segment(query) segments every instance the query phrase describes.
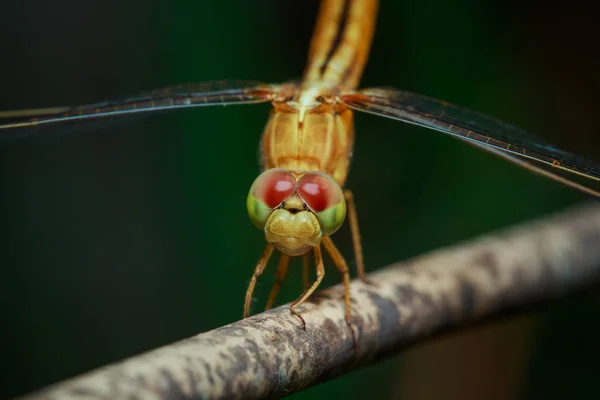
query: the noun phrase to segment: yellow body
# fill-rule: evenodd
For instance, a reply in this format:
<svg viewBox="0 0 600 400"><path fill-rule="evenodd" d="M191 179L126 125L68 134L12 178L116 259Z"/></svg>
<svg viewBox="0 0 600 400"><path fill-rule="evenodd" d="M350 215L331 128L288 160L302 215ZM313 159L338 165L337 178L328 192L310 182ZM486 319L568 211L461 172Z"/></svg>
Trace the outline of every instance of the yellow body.
<svg viewBox="0 0 600 400"><path fill-rule="evenodd" d="M325 173L332 184L322 183L324 190L338 194L339 201L325 210L314 210L296 193L288 197L270 213L264 225L267 246L257 265L246 294L244 316L248 316L252 295L257 277L262 273L275 248L281 252L276 274L276 283L273 287L266 308L271 308L280 284L287 271L290 256L304 255L305 292L289 308L305 325L304 319L295 311L318 287L325 274L321 249L322 244L343 276L346 319L356 341L356 333L351 324L350 283L348 265L329 237L343 223L348 207L358 275L364 279L364 267L357 219L351 191L341 189L347 179L354 141L353 112L338 100L338 94L350 92L357 87L368 57L376 22L377 0L322 0L318 17L310 47L307 67L302 81L299 85L289 84L281 86L272 102L273 108L261 141L262 166L265 171L257 180L275 168L290 171L297 183L308 174ZM258 210L265 210L265 206L252 195L252 188L248 199L250 218L264 217L263 213L253 214ZM317 280L308 287L308 255L314 252Z"/></svg>

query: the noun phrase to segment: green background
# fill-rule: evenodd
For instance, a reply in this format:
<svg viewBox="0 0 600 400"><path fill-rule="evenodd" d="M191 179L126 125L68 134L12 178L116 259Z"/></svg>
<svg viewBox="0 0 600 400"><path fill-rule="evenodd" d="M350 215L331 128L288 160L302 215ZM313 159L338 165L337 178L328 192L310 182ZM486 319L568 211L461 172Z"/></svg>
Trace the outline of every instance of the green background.
<svg viewBox="0 0 600 400"><path fill-rule="evenodd" d="M26 138L0 140L0 307L2 316L0 397L10 397L241 318L246 286L265 240L248 219L244 208L247 191L258 172L257 145L268 114L268 104L200 109L75 127L62 135L49 130ZM0 15L0 110L87 103L178 83L228 79L254 79L274 83L301 77L318 1L82 1L3 0ZM382 1L377 32L362 86L393 86L463 105L514 123L572 151L599 161L598 74L598 28L591 3L573 1L569 7L511 1ZM356 197L368 270L558 210L583 200L583 196L438 133L373 116L356 115L357 141L348 185ZM563 398L574 395L597 395L598 303L589 295L561 302L517 324L515 337L528 337L521 373L511 378L518 398ZM297 398L397 398L398 385L426 345L292 397ZM279 301L293 300L301 290L300 268L292 268ZM256 290L255 312L261 308L273 277L269 269ZM346 227L334 236L343 253L352 261L349 232ZM478 350L466 344L451 363L454 371L462 369L462 355ZM406 384L426 386L437 385L427 373ZM330 267L324 285L337 284L340 276ZM508 386L501 372L491 385ZM495 337L517 356L506 337ZM482 363L496 364L492 355Z"/></svg>

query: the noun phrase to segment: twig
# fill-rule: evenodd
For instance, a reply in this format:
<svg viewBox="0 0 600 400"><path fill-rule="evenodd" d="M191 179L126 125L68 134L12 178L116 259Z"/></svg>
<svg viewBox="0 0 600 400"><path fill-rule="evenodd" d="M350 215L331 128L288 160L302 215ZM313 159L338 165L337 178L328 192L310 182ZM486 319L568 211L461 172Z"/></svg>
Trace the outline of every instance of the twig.
<svg viewBox="0 0 600 400"><path fill-rule="evenodd" d="M286 306L163 347L58 384L29 395L27 399L176 399L242 398L247 399L283 396L352 370L385 356L436 333L458 328L495 315L573 293L600 280L600 206L591 204L539 222L516 228L390 266L369 276L372 285L356 281L352 283L354 322L359 332L359 342L353 349L351 334L345 322L341 285L316 294L300 311L308 323L306 331L301 330Z"/></svg>

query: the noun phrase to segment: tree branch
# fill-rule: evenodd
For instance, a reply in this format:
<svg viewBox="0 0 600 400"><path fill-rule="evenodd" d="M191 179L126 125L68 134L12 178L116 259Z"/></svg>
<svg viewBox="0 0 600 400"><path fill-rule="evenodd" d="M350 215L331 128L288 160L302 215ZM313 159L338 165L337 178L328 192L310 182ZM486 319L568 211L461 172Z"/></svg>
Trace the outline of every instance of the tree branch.
<svg viewBox="0 0 600 400"><path fill-rule="evenodd" d="M353 370L437 333L457 328L497 315L570 294L600 280L600 208L597 204L571 210L557 216L485 237L387 267L369 276L372 283L352 282L354 322L359 332L359 343L353 348L351 332L345 322L342 289L339 285L316 294L300 310L307 323L306 331L300 330L298 320L291 316L286 306L177 342L33 393L26 399L130 399L251 398L280 397Z"/></svg>

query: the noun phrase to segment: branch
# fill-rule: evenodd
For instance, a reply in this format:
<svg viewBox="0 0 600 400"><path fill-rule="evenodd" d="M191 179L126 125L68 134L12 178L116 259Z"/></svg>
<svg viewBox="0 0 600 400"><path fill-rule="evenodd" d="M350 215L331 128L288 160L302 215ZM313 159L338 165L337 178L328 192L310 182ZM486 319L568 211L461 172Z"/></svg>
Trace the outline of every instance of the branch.
<svg viewBox="0 0 600 400"><path fill-rule="evenodd" d="M359 332L359 343L353 348L351 332L345 323L342 289L339 285L316 294L300 310L307 323L306 331L301 330L286 306L180 341L58 384L29 395L27 399L187 399L281 397L352 370L402 349L418 340L424 340L433 334L463 327L501 313L513 311L576 292L600 280L600 205L588 205L538 222L515 228L390 266L370 275L371 284L354 281L352 287L354 322Z"/></svg>

